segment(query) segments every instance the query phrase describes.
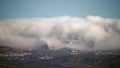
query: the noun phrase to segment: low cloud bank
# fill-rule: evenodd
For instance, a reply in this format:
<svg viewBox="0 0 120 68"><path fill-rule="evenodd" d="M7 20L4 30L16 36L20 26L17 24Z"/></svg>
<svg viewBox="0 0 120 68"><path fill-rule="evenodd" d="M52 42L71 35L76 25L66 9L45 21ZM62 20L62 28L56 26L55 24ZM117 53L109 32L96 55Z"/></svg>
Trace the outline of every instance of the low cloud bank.
<svg viewBox="0 0 120 68"><path fill-rule="evenodd" d="M120 48L120 19L114 19L104 18L97 16L88 16L85 18L74 17L68 16L60 16L62 17L48 18L41 18L23 19L14 19L4 20L0 20L0 45L22 48L35 48L35 47L39 48L39 46L42 50L42 47L46 47L47 49L47 45L50 49L71 48L81 50L95 50L97 49L102 50L115 49Z"/></svg>

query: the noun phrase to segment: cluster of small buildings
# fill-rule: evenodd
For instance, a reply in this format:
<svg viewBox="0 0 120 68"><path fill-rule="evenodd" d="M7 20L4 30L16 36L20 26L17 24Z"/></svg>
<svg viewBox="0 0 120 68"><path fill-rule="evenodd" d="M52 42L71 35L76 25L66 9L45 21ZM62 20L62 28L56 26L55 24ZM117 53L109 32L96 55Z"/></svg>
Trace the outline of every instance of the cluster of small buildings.
<svg viewBox="0 0 120 68"><path fill-rule="evenodd" d="M3 52L5 53L0 53L0 56L22 56L31 55L31 53L29 52Z"/></svg>

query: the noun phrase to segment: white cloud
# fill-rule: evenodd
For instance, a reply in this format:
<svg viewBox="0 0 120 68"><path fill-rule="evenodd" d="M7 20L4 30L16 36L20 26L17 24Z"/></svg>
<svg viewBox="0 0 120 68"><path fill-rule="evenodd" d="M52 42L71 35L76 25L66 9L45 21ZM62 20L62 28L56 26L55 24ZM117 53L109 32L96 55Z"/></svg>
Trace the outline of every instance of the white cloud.
<svg viewBox="0 0 120 68"><path fill-rule="evenodd" d="M87 16L87 18L89 21L98 23L103 21L105 20L101 17L97 16Z"/></svg>
<svg viewBox="0 0 120 68"><path fill-rule="evenodd" d="M3 45L27 48L36 46L36 42L43 41L47 43L49 48L53 48L57 49L66 47L71 48L82 50L87 50L104 49L111 49L120 48L120 42L119 44L120 36L120 20L118 19L114 19L104 18L97 16L88 16L85 18L74 17L66 16L60 16L62 17L48 18L41 18L23 19L16 19L4 20L0 20L0 44Z"/></svg>

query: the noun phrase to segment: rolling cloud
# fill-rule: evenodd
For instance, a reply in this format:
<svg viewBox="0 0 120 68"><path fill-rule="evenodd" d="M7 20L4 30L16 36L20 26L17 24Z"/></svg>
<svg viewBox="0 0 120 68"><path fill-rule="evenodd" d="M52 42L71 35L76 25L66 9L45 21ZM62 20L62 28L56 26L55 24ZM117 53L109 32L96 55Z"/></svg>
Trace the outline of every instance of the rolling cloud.
<svg viewBox="0 0 120 68"><path fill-rule="evenodd" d="M4 45L13 47L28 48L33 48L37 46L41 46L45 45L49 47L51 49L70 48L82 50L90 50L103 49L103 50L120 48L120 19L114 19L104 18L97 16L88 16L85 18L74 17L68 16L60 16L62 17L46 18L40 18L22 19L16 19L0 20L0 45Z"/></svg>

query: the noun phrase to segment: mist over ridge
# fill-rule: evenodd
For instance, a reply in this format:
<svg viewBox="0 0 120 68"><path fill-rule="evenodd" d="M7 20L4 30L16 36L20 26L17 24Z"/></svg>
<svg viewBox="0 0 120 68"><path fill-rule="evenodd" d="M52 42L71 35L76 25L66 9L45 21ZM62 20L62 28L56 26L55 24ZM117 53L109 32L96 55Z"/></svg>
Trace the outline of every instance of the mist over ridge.
<svg viewBox="0 0 120 68"><path fill-rule="evenodd" d="M12 19L0 20L0 45L22 48L41 48L43 47L51 49L70 48L81 50L98 50L96 49L104 50L115 49L120 48L120 19L103 18L98 16L88 16L85 18L76 17L68 16L59 16L61 17L47 18L42 18L16 19Z"/></svg>

